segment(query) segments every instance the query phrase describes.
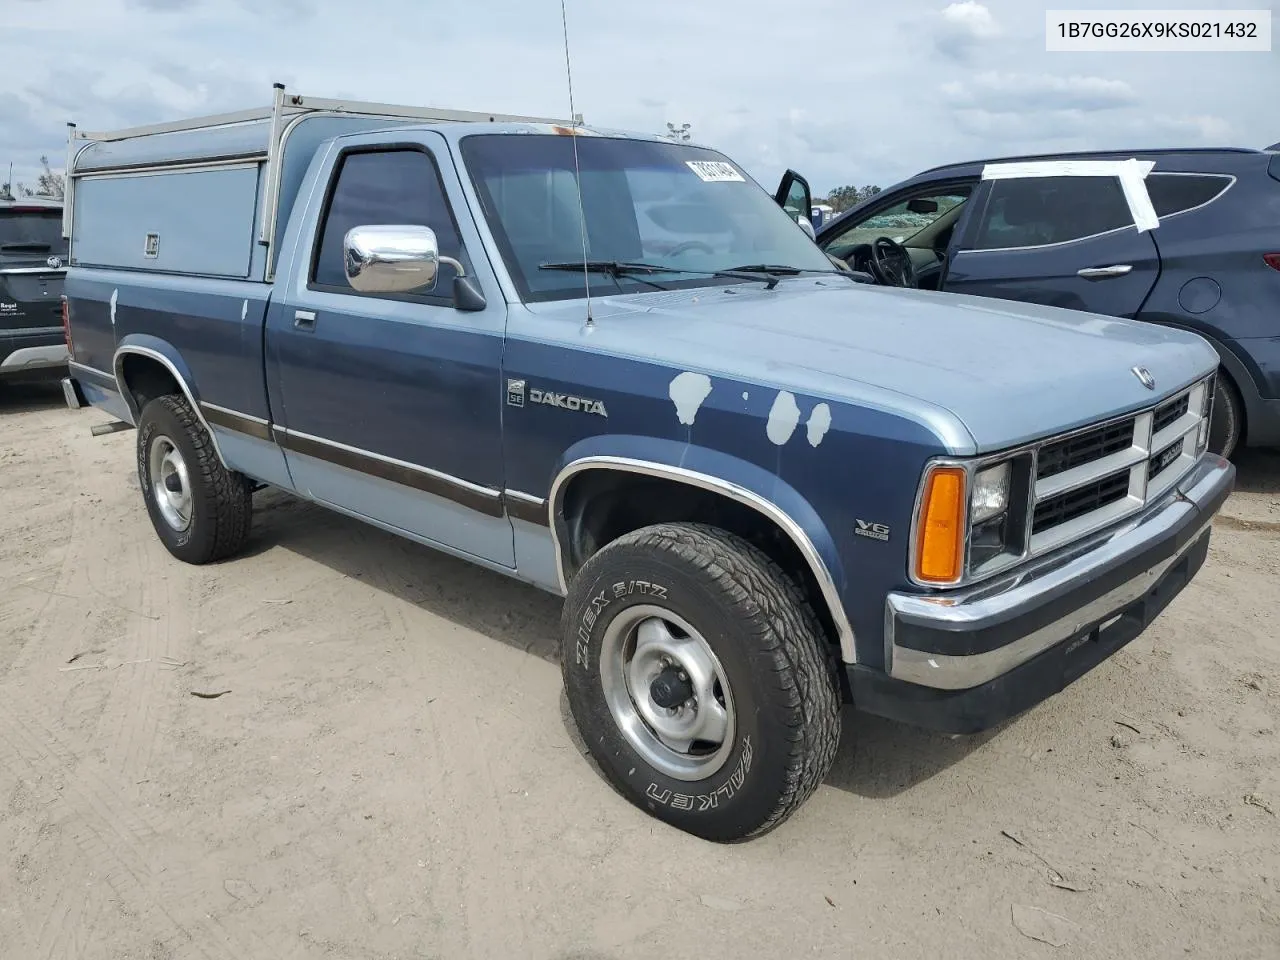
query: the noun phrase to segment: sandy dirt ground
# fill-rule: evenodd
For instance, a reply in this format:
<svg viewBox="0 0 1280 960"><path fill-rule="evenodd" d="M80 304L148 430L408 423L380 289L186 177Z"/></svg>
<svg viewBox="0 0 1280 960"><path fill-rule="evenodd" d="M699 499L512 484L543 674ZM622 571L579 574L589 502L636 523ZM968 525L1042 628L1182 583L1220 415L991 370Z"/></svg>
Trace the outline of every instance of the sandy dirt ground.
<svg viewBox="0 0 1280 960"><path fill-rule="evenodd" d="M136 485L133 431L90 437L104 413L66 410L56 389L6 388L0 399L0 955L5 960L60 958L552 958L832 956L870 958L1280 958L1280 455L1247 455L1203 572L1144 636L1053 700L978 739L950 739L848 713L836 768L811 801L782 828L748 845L713 846L657 823L618 798L592 767L568 721L555 654L557 599L309 505L261 492L251 550L236 561L199 569L172 560L151 531Z"/></svg>

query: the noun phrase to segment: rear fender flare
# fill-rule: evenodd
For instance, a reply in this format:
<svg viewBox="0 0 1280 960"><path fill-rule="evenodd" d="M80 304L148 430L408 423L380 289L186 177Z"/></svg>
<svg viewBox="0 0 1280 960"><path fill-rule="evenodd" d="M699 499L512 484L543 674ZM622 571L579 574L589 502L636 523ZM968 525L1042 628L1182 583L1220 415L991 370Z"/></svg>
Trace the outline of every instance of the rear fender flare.
<svg viewBox="0 0 1280 960"><path fill-rule="evenodd" d="M151 335L131 334L123 339L116 350L113 359L113 371L118 389L128 408L136 428L141 411L137 401L125 380L123 370L124 358L131 355L145 357L160 364L171 374L189 403L195 415L208 434L219 460L225 468L226 462L218 444L217 437L204 416L194 384L194 379L189 368L176 349L169 343Z"/></svg>

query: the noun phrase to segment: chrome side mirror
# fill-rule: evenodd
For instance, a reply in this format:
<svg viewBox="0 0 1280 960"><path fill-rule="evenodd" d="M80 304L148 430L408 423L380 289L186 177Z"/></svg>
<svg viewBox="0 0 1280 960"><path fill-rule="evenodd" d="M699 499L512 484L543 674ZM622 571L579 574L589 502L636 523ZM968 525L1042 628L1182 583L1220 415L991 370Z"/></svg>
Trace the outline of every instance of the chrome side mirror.
<svg viewBox="0 0 1280 960"><path fill-rule="evenodd" d="M423 225L393 225L382 224L357 226L349 230L344 237L344 263L347 280L352 288L361 293L404 293L427 290L434 286L440 263L451 265L460 277L466 276L462 266L456 259L440 256L435 232Z"/></svg>
<svg viewBox="0 0 1280 960"><path fill-rule="evenodd" d="M810 239L816 241L816 233L812 223L808 218L802 215L797 215L796 220L798 224Z"/></svg>

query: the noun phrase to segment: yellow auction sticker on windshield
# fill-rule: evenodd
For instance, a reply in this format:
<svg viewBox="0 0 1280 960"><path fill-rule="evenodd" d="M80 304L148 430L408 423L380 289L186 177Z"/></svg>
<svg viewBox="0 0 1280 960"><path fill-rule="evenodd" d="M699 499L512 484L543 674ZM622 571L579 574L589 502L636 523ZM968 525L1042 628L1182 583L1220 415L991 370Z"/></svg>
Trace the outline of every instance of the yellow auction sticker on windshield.
<svg viewBox="0 0 1280 960"><path fill-rule="evenodd" d="M686 161L686 165L705 182L745 182L745 178L729 163L720 161Z"/></svg>

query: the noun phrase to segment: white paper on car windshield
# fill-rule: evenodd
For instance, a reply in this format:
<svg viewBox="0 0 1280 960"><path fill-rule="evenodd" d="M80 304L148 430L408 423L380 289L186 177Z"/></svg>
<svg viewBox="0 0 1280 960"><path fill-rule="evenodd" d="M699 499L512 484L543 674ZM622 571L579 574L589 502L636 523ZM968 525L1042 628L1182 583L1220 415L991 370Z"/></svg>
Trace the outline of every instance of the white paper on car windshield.
<svg viewBox="0 0 1280 960"><path fill-rule="evenodd" d="M730 164L722 161L686 161L686 165L705 182L745 182L745 178Z"/></svg>

